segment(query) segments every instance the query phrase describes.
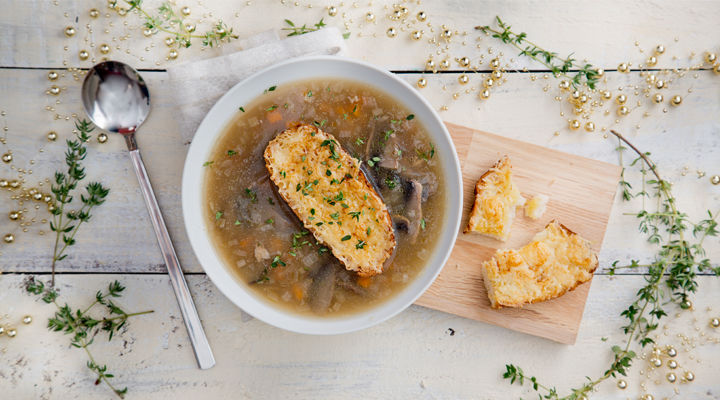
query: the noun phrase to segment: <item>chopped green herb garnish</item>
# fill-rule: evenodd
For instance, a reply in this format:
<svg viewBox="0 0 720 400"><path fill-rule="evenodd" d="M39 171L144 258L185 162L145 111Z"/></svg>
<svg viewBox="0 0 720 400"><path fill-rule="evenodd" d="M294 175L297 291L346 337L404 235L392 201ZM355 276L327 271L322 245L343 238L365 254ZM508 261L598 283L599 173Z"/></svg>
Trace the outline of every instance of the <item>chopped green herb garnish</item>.
<svg viewBox="0 0 720 400"><path fill-rule="evenodd" d="M349 212L349 215L351 215L351 218L354 218L359 221L359 216L361 215L361 211L356 211L352 212Z"/></svg>
<svg viewBox="0 0 720 400"><path fill-rule="evenodd" d="M242 107L239 107L239 109L241 112L245 112L245 111L244 107L240 106Z"/></svg>
<svg viewBox="0 0 720 400"><path fill-rule="evenodd" d="M431 147L429 152L423 152L416 148L416 152L420 158L424 159L428 161L434 157L435 151L434 144L431 144Z"/></svg>
<svg viewBox="0 0 720 400"><path fill-rule="evenodd" d="M236 226L241 224L242 223L238 220L235 220L234 225L236 225Z"/></svg>
<svg viewBox="0 0 720 400"><path fill-rule="evenodd" d="M357 104L355 104L353 108L352 113L355 113L357 110Z"/></svg>
<svg viewBox="0 0 720 400"><path fill-rule="evenodd" d="M358 240L357 244L355 245L356 249L362 249L366 246L366 242L361 240Z"/></svg>
<svg viewBox="0 0 720 400"><path fill-rule="evenodd" d="M351 32L346 32L342 34L343 38L344 39L346 40L350 38Z"/></svg>
<svg viewBox="0 0 720 400"><path fill-rule="evenodd" d="M213 161L206 161L203 165L203 167L207 167L212 165L215 162Z"/></svg>
<svg viewBox="0 0 720 400"><path fill-rule="evenodd" d="M237 152L231 149L232 150L228 150L227 153L228 156L233 156L237 154Z"/></svg>
<svg viewBox="0 0 720 400"><path fill-rule="evenodd" d="M367 161L367 163L370 167L374 167L375 165L381 161L381 159L380 158L376 156L377 157L373 157Z"/></svg>
<svg viewBox="0 0 720 400"><path fill-rule="evenodd" d="M310 213L313 215L315 215L316 212L314 208L311 208Z"/></svg>
<svg viewBox="0 0 720 400"><path fill-rule="evenodd" d="M388 177L385 179L385 183L388 188L393 189L395 188L397 183L395 179L395 178Z"/></svg>
<svg viewBox="0 0 720 400"><path fill-rule="evenodd" d="M384 140L387 141L395 132L395 131L391 129L384 132L385 135Z"/></svg>
<svg viewBox="0 0 720 400"><path fill-rule="evenodd" d="M369 235L370 237L371 232L371 228L369 226L366 231L368 237Z"/></svg>
<svg viewBox="0 0 720 400"><path fill-rule="evenodd" d="M331 176L332 174L331 170L329 169L327 169L326 172L326 176Z"/></svg>
<svg viewBox="0 0 720 400"><path fill-rule="evenodd" d="M343 113L343 119L346 120L347 120L348 116L348 115L347 113Z"/></svg>
<svg viewBox="0 0 720 400"><path fill-rule="evenodd" d="M271 263L271 267L274 268L275 268L279 265L284 266L286 266L286 263L281 260L279 255L276 255L273 259Z"/></svg>
<svg viewBox="0 0 720 400"><path fill-rule="evenodd" d="M341 239L341 241L346 241L351 239L351 235L345 235L347 236L343 236Z"/></svg>
<svg viewBox="0 0 720 400"><path fill-rule="evenodd" d="M344 208L349 208L349 206L345 203L341 203L341 206Z"/></svg>
<svg viewBox="0 0 720 400"><path fill-rule="evenodd" d="M281 171L280 174L283 178L286 178L286 173L285 171Z"/></svg>
<svg viewBox="0 0 720 400"><path fill-rule="evenodd" d="M355 142L357 145L361 145L364 144L364 139L362 138L357 138Z"/></svg>
<svg viewBox="0 0 720 400"><path fill-rule="evenodd" d="M278 86L273 86L269 87L270 88L264 90L264 94L270 92L274 91L277 87Z"/></svg>
<svg viewBox="0 0 720 400"><path fill-rule="evenodd" d="M406 117L406 121L407 120L409 121L414 119L415 118L414 114L410 114Z"/></svg>
<svg viewBox="0 0 720 400"><path fill-rule="evenodd" d="M267 224L273 224L274 222L275 221L271 218L268 219L264 222Z"/></svg>
<svg viewBox="0 0 720 400"><path fill-rule="evenodd" d="M307 158L306 155L302 155L301 157L301 161L304 162L305 162Z"/></svg>
<svg viewBox="0 0 720 400"><path fill-rule="evenodd" d="M327 249L329 248L324 247L320 247L318 250L318 253L321 255L329 250Z"/></svg>
<svg viewBox="0 0 720 400"><path fill-rule="evenodd" d="M307 97L312 97L313 94L311 90L310 89L307 93Z"/></svg>
<svg viewBox="0 0 720 400"><path fill-rule="evenodd" d="M257 202L257 193L253 190L249 188L247 188L246 187L245 192L248 198L250 198L253 203Z"/></svg>
<svg viewBox="0 0 720 400"><path fill-rule="evenodd" d="M420 220L420 226L424 231L426 227L426 221L424 218Z"/></svg>
<svg viewBox="0 0 720 400"><path fill-rule="evenodd" d="M278 106L276 105L272 105L272 106L266 109L266 111L272 111L278 108Z"/></svg>
<svg viewBox="0 0 720 400"><path fill-rule="evenodd" d="M338 220L340 215L337 211L336 213L330 214L331 218L335 220Z"/></svg>
<svg viewBox="0 0 720 400"><path fill-rule="evenodd" d="M216 220L218 220L223 216L223 212L221 211L217 211L215 215Z"/></svg>
<svg viewBox="0 0 720 400"><path fill-rule="evenodd" d="M272 205L274 205L275 204L272 198L268 197L267 199L269 204Z"/></svg>

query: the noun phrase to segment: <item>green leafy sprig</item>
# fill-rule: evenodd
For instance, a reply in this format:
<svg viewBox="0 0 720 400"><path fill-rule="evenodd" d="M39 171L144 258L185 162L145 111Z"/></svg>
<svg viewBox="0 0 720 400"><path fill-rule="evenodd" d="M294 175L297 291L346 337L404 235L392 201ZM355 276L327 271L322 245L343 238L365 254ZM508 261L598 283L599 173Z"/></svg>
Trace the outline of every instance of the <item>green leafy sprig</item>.
<svg viewBox="0 0 720 400"><path fill-rule="evenodd" d="M591 64L587 63L582 64L573 58L571 54L564 58L560 57L557 53L548 51L528 40L526 32L515 33L511 30L511 26L503 22L499 16L495 18L500 30L487 26L477 26L476 29L495 38L520 50L520 55L526 56L531 58L547 67L555 77L563 77L567 78L575 89L583 85L587 85L590 89L594 89L599 79L598 71ZM576 72L572 76L569 74Z"/></svg>
<svg viewBox="0 0 720 400"><path fill-rule="evenodd" d="M88 347L93 343L96 336L102 332L107 332L109 342L115 334L121 334L120 330L127 325L128 318L135 316L152 313L152 310L132 313L127 313L111 299L120 298L125 288L117 281L111 282L105 291L97 291L94 301L84 309L73 309L66 303L62 306L57 302L58 292L52 287L46 287L45 284L30 276L25 283L25 288L28 293L37 295L46 303L55 305L57 309L53 317L48 320L48 329L55 332L61 332L67 335L72 335L70 343L74 347L83 349L89 358L86 365L96 376L95 384L105 383L118 397L123 398L127 391L127 387L120 389L115 387L110 381L115 376L108 371L108 366L98 364ZM89 313L95 306L104 306L105 315L101 317L94 317Z"/></svg>
<svg viewBox="0 0 720 400"><path fill-rule="evenodd" d="M288 25L281 30L288 32L287 37L295 36L317 31L327 26L327 25L321 17L320 21L311 26L304 24L302 26L298 26L292 21L288 19L283 20ZM350 32L345 32L347 33L343 33L343 38L347 40L350 36Z"/></svg>
<svg viewBox="0 0 720 400"><path fill-rule="evenodd" d="M85 177L85 169L80 162L85 159L87 152L85 145L91 138L90 134L94 129L90 122L83 120L75 123L77 130L76 136L77 140L67 140L67 150L65 156L65 160L67 167L67 172L57 171L54 177L54 182L51 188L54 198L50 211L52 215L50 223L50 230L56 233L53 256L51 265L52 273L51 285L54 286L55 264L67 257L66 249L76 243L75 236L82 224L90 220L92 209L104 203L105 199L109 193L109 189L105 188L101 183L93 182L87 185L85 194L79 194L82 205L78 210L66 210L72 202L78 185Z"/></svg>
<svg viewBox="0 0 720 400"><path fill-rule="evenodd" d="M176 13L171 5L167 2L163 2L158 9L157 15L152 15L142 7L143 0L124 0L130 7L128 11L136 10L145 20L144 26L154 31L160 31L170 34L178 44L178 46L186 48L190 47L194 39L201 39L202 46L212 47L216 46L223 42L229 42L238 38L231 27L219 20L212 28L204 33L198 33L188 32L185 28L185 22L182 15Z"/></svg>

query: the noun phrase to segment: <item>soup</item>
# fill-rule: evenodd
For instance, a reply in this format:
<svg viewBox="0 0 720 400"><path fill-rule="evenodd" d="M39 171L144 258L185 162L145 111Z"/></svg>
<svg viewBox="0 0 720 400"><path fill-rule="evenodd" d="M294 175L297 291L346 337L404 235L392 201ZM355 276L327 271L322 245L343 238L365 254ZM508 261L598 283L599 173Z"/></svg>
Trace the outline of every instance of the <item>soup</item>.
<svg viewBox="0 0 720 400"><path fill-rule="evenodd" d="M444 218L445 192L440 164L426 130L404 106L389 95L373 87L355 81L322 79L296 82L269 88L251 104L239 105L238 113L220 136L205 164L204 195L205 212L212 242L228 268L262 298L298 313L331 316L363 311L378 305L404 289L424 268L440 237ZM263 156L266 146L277 135L297 122L311 124L335 137L344 150L363 162L363 170L368 180L383 199L391 215L396 241L395 251L385 264L381 274L370 277L360 277L346 269L322 243L318 243L281 197L270 179Z"/></svg>

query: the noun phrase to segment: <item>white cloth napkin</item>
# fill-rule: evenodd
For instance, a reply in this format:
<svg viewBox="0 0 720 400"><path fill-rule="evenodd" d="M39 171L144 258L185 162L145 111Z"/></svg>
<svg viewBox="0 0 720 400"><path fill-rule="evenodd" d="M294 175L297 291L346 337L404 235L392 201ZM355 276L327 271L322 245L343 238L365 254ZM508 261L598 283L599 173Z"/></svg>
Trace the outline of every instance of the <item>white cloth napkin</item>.
<svg viewBox="0 0 720 400"><path fill-rule="evenodd" d="M313 55L344 55L346 51L345 41L337 28L329 27L311 33L280 39L275 31L261 33L236 43L242 50L215 57L183 63L168 68L170 90L177 108L176 114L181 137L185 143L189 143L203 118L218 99L238 82L257 71L269 66L294 57Z"/></svg>

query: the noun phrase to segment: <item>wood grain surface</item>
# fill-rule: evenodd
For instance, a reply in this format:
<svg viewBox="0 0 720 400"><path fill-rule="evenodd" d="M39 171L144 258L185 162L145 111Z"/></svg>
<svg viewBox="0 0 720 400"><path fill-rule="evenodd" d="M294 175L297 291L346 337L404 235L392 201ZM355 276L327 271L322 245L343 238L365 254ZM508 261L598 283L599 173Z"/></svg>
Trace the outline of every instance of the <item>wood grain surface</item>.
<svg viewBox="0 0 720 400"><path fill-rule="evenodd" d="M545 194L551 198L544 216L535 221L524 216L523 210L519 209L508 240L503 242L474 233L460 233L450 258L434 284L416 303L420 305L568 344L575 343L591 281L556 299L526 306L519 309L505 308L497 310L491 308L481 274L480 264L491 257L498 248L516 248L524 245L551 220L556 219L591 242L596 251L600 250L609 218L621 170L618 166L452 124L447 124L460 158L464 185L463 230L474 200L474 187L479 177L504 155L508 155L513 165L514 178L524 197L529 198L536 194Z"/></svg>

